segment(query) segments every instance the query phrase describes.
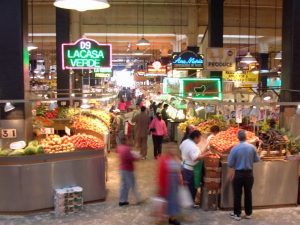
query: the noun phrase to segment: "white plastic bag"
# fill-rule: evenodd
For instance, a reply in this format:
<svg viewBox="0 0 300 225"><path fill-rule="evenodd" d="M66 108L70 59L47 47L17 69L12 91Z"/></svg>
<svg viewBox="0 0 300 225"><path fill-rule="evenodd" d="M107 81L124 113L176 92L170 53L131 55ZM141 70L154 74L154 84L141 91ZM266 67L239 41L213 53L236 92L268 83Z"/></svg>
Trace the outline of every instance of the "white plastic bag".
<svg viewBox="0 0 300 225"><path fill-rule="evenodd" d="M183 208L187 208L192 207L194 203L192 199L191 195L187 186L181 185L180 187L179 185L178 194L178 199L179 205Z"/></svg>
<svg viewBox="0 0 300 225"><path fill-rule="evenodd" d="M160 197L152 197L151 199L150 197L151 207L151 216L158 218L160 218L164 216L165 212L166 205L167 203L165 199Z"/></svg>

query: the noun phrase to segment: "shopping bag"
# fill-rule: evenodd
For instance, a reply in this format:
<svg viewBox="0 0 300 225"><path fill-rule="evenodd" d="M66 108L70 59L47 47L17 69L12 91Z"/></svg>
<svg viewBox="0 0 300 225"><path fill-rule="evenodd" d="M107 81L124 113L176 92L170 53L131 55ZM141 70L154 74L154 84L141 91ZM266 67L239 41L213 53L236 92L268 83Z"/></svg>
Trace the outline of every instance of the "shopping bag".
<svg viewBox="0 0 300 225"><path fill-rule="evenodd" d="M189 191L188 187L184 185L180 186L179 185L178 194L178 199L179 205L183 208L187 208L192 207L194 203L192 199L191 193Z"/></svg>
<svg viewBox="0 0 300 225"><path fill-rule="evenodd" d="M167 203L165 199L160 197L152 197L151 199L150 197L151 207L151 212L150 216L152 216L158 218L158 219L163 217L165 215L166 211L166 205Z"/></svg>

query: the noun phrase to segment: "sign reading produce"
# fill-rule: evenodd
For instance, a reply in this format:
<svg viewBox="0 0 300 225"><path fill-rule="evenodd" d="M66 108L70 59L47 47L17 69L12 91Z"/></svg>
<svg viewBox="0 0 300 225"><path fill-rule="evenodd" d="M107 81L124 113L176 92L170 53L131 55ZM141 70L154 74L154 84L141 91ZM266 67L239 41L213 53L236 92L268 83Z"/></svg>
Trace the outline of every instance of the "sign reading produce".
<svg viewBox="0 0 300 225"><path fill-rule="evenodd" d="M243 71L242 73L232 72L226 72L224 71L222 75L224 81L232 81L236 82L251 83L258 83L258 74L253 73L249 71Z"/></svg>
<svg viewBox="0 0 300 225"><path fill-rule="evenodd" d="M107 68L112 68L112 49L111 44L100 44L96 41L91 39L86 38L82 38L73 43L62 44L62 69L84 69Z"/></svg>
<svg viewBox="0 0 300 225"><path fill-rule="evenodd" d="M206 49L205 62L205 69L209 71L235 71L236 67L236 49L232 48L208 48Z"/></svg>
<svg viewBox="0 0 300 225"><path fill-rule="evenodd" d="M175 53L173 56L172 65L173 69L202 69L203 67L203 56L199 54L197 54L192 51L185 51L181 53Z"/></svg>
<svg viewBox="0 0 300 225"><path fill-rule="evenodd" d="M193 99L212 100L221 100L222 98L221 87L221 83L220 79L216 78L206 78L208 79L200 78L182 78L184 79L180 79L180 95L183 97L188 97Z"/></svg>

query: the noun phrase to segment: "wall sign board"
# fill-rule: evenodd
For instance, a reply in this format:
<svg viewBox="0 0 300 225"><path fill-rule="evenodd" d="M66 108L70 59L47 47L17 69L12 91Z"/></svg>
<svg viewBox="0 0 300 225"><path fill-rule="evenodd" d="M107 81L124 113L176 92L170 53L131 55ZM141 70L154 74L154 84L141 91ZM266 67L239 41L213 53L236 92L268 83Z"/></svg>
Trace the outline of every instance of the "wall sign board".
<svg viewBox="0 0 300 225"><path fill-rule="evenodd" d="M173 56L172 65L173 69L202 69L203 67L203 56L199 54L197 54L191 51L186 51L179 53L175 53Z"/></svg>

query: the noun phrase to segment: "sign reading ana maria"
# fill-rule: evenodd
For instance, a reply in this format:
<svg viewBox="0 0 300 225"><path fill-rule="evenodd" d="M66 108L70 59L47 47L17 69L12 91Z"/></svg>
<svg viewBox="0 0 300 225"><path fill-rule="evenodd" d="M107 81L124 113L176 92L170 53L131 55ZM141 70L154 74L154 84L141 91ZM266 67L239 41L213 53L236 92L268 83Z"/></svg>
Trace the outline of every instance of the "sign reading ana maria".
<svg viewBox="0 0 300 225"><path fill-rule="evenodd" d="M83 38L78 40L74 43L70 43L62 44L62 69L84 69L107 68L112 68L112 49L111 44L100 44L96 41L91 39Z"/></svg>
<svg viewBox="0 0 300 225"><path fill-rule="evenodd" d="M172 65L173 69L199 69L203 68L203 59L202 55L194 53L193 51L186 51L179 53L175 53L173 56Z"/></svg>
<svg viewBox="0 0 300 225"><path fill-rule="evenodd" d="M209 71L235 71L236 65L236 49L232 48L208 48L206 49L205 62L205 69Z"/></svg>

